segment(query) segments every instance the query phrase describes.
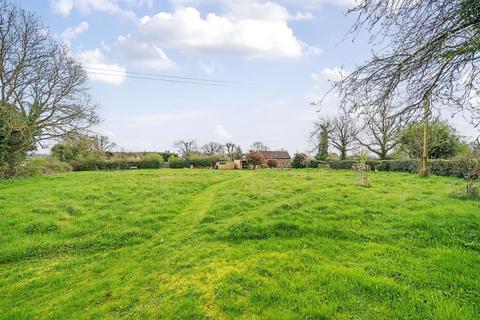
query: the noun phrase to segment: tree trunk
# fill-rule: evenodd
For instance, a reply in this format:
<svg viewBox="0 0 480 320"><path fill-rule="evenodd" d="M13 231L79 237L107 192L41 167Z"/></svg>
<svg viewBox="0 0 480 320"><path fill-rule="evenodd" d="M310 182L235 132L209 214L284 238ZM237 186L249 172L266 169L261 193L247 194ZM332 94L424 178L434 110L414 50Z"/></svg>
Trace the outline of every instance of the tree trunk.
<svg viewBox="0 0 480 320"><path fill-rule="evenodd" d="M421 165L420 176L426 177L429 173L428 166L428 162L429 140L429 123L430 109L430 105L429 96L427 95L424 97L423 106L424 117L423 122L423 149Z"/></svg>
<svg viewBox="0 0 480 320"><path fill-rule="evenodd" d="M6 178L11 178L15 176L17 171L17 165L16 161L13 160L15 159L9 159L8 162L8 166Z"/></svg>
<svg viewBox="0 0 480 320"><path fill-rule="evenodd" d="M379 156L380 160L386 160L387 158L387 151L383 148L382 148L380 153Z"/></svg>

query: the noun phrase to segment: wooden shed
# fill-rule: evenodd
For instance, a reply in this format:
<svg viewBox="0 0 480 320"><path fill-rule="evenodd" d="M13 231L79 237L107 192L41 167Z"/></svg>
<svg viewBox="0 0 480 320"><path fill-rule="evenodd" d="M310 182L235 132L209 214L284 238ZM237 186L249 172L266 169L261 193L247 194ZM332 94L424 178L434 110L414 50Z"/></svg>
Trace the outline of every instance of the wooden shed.
<svg viewBox="0 0 480 320"><path fill-rule="evenodd" d="M214 168L216 169L223 170L235 170L248 169L248 165L247 161L242 159L243 160L225 161L221 161L217 162Z"/></svg>

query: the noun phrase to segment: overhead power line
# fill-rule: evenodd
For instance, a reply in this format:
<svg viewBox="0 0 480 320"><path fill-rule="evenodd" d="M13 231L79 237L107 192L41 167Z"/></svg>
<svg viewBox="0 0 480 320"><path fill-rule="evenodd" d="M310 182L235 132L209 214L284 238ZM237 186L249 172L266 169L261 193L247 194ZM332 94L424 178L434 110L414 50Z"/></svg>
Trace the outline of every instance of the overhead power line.
<svg viewBox="0 0 480 320"><path fill-rule="evenodd" d="M190 84L198 85L211 86L229 87L233 87L236 85L219 83L198 82L192 81L171 79L159 78L149 77L130 75L126 74L126 75L103 72L89 71L88 74L99 75L118 77L123 77L136 79L140 79L158 81L175 83Z"/></svg>
<svg viewBox="0 0 480 320"><path fill-rule="evenodd" d="M168 75L164 74L147 73L128 71L124 70L112 69L93 67L84 66L88 73L93 74L110 76L125 77L138 79L153 80L168 82L191 84L201 85L220 86L225 86L229 87L241 85L246 85L247 83L233 81L217 80L202 78L188 77Z"/></svg>

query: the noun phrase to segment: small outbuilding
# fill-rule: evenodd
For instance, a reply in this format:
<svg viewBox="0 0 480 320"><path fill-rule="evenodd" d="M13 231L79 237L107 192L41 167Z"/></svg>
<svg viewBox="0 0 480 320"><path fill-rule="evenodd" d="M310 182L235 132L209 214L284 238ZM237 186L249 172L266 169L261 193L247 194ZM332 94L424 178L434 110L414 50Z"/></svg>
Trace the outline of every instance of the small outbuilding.
<svg viewBox="0 0 480 320"><path fill-rule="evenodd" d="M269 160L275 160L279 163L279 168L290 168L291 166L291 160L292 160L288 152L286 151L262 151L258 152L264 157L266 163Z"/></svg>
<svg viewBox="0 0 480 320"><path fill-rule="evenodd" d="M217 162L214 168L216 169L223 170L235 170L248 169L248 163L247 161L242 159L243 160L225 161L221 161Z"/></svg>

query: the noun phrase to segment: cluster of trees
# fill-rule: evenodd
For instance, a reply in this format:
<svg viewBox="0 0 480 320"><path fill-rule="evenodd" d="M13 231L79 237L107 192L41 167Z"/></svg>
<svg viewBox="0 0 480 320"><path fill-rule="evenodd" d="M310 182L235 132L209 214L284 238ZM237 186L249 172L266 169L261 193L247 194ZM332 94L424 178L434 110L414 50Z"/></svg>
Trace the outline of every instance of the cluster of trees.
<svg viewBox="0 0 480 320"><path fill-rule="evenodd" d="M241 147L232 142L230 142L223 144L216 142L210 142L198 147L198 142L193 139L188 140L179 140L174 143L174 146L178 152L182 159L171 159L170 166L177 167L187 166L190 163L207 163L211 166L214 166L216 162L229 159L230 160L240 159L243 155Z"/></svg>
<svg viewBox="0 0 480 320"><path fill-rule="evenodd" d="M314 146L315 159L321 161L338 157L342 160L345 160L354 149L358 155L359 150L363 149L381 160L396 158L421 159L423 155L424 137L424 125L421 120L409 119L409 121L395 115L390 107L382 106L377 114L366 114L358 116L351 115L347 110L343 109L338 117L322 117L314 123L314 129L311 134L311 140ZM469 146L455 129L445 121L436 118L430 121L428 128L428 159L447 159L463 154L474 153L476 147L474 142ZM330 147L337 152L333 155L328 152Z"/></svg>
<svg viewBox="0 0 480 320"><path fill-rule="evenodd" d="M232 142L228 142L224 144L217 142L210 142L203 145L199 148L196 140L191 139L189 140L179 140L174 143L174 147L178 150L179 154L184 158L189 158L201 155L208 156L219 156L223 159L228 159L232 161L243 157L243 152L240 146ZM250 151L267 151L269 148L262 142L258 141L253 143L250 147Z"/></svg>
<svg viewBox="0 0 480 320"><path fill-rule="evenodd" d="M102 162L117 163L129 163L133 166L140 165L154 168L161 167L172 158L178 158L178 155L169 151L161 152L134 152L114 151L116 144L110 141L108 137L100 135L91 134L89 135L70 135L63 138L51 148L51 156L58 160L69 164L76 168L84 164L88 167L88 163L98 163Z"/></svg>
<svg viewBox="0 0 480 320"><path fill-rule="evenodd" d="M58 160L66 162L96 160L104 160L113 156L113 150L116 146L115 143L111 142L108 137L99 135L70 135L63 138L62 141L54 145L51 150L52 156L56 157Z"/></svg>
<svg viewBox="0 0 480 320"><path fill-rule="evenodd" d="M354 35L364 28L371 33L371 41L374 51L371 58L334 84L332 91L339 95L342 106L354 114L381 116L383 109L387 106L392 109L390 119L409 119L419 116L422 129L421 175L428 174L427 161L433 149L429 144L432 140L430 136L433 111L443 112L447 108L451 111L464 114L476 125L480 124L480 108L478 100L480 64L480 0L427 0L423 1L411 0L360 0L350 13L357 15L352 31Z"/></svg>
<svg viewBox="0 0 480 320"><path fill-rule="evenodd" d="M96 111L96 106L92 104L86 86L87 76L81 65L70 56L67 47L55 39L37 17L6 0L0 0L0 176L8 178L14 176L28 153L50 141L75 134L88 132L91 127L100 121Z"/></svg>
<svg viewBox="0 0 480 320"><path fill-rule="evenodd" d="M217 142L210 142L205 144L199 148L196 140L191 139L189 140L179 140L174 143L174 147L178 150L182 157L188 157L196 153L202 153L206 155L217 155L215 154L226 155L230 160L241 159L243 155L242 150L240 146L232 142L228 142L224 144ZM262 142L258 141L251 144L250 149L252 151L266 151L270 149Z"/></svg>

